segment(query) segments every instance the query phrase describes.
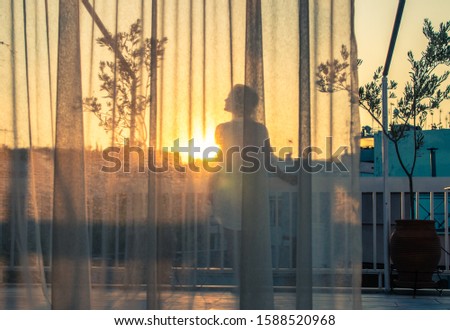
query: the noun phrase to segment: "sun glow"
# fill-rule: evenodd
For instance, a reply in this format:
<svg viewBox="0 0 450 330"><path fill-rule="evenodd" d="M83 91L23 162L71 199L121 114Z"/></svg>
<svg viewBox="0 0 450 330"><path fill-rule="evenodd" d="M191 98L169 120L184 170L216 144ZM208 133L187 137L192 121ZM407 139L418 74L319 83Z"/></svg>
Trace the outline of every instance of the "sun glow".
<svg viewBox="0 0 450 330"><path fill-rule="evenodd" d="M217 152L219 148L217 144L215 142L214 136L208 136L202 139L200 138L195 138L195 145L199 147L200 151L195 155L194 156L195 159L213 159L217 157Z"/></svg>
<svg viewBox="0 0 450 330"><path fill-rule="evenodd" d="M175 147L175 151L180 151L180 158L182 162L187 163L189 162L189 159L200 160L211 160L216 159L219 147L215 142L213 133L202 137L202 134L197 134L192 138L188 141L183 141L179 140L179 145Z"/></svg>

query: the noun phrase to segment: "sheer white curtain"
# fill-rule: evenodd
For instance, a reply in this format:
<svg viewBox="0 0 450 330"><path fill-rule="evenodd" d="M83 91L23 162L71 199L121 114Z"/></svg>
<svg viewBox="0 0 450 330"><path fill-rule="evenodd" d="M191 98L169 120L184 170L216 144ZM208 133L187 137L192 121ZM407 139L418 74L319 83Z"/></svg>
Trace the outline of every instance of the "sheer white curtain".
<svg viewBox="0 0 450 330"><path fill-rule="evenodd" d="M3 282L13 284L10 289L0 288L1 308L110 309L223 309L360 308L361 248L360 237L358 151L359 118L353 92L357 90L356 51L353 29L353 1L198 0L108 1L104 0L14 1L1 0L3 22L0 36L1 102L4 114L0 123L1 173L0 264ZM328 74L330 86L338 83L346 88L321 89L317 82L318 67L343 56L348 66L337 73L331 64Z"/></svg>

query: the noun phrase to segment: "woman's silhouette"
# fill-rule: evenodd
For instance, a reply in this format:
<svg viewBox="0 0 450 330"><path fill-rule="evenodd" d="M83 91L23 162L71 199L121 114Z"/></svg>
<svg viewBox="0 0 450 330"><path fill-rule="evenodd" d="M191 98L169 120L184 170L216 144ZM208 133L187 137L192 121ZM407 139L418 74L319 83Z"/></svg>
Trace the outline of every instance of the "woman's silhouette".
<svg viewBox="0 0 450 330"><path fill-rule="evenodd" d="M264 125L253 119L259 100L258 94L250 87L238 84L234 86L225 101L224 110L232 113L232 120L218 125L215 132L215 139L223 154L224 164L222 170L214 175L211 184L214 216L223 226L226 245L226 265L233 267L235 274L239 274L240 266L242 221L243 217L243 185L245 172L251 172L256 175L257 180L264 180L267 176L266 169L275 167L270 163L271 155L268 131ZM284 179L288 178L293 184L297 176L287 175L277 169L277 173ZM259 227L251 229L257 232ZM270 239L267 244L270 251ZM267 216L267 220L259 219L259 221L269 221ZM262 202L268 205L269 200ZM250 207L259 207L255 204ZM252 161L248 162L251 155ZM257 162L258 166L254 166Z"/></svg>

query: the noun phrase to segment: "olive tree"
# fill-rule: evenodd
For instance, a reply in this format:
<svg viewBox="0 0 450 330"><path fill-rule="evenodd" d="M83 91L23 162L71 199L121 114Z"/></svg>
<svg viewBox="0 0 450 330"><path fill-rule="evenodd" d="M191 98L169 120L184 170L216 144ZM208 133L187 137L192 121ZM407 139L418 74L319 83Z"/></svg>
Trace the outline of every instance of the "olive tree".
<svg viewBox="0 0 450 330"><path fill-rule="evenodd" d="M358 88L358 98L360 107L367 111L381 128L383 133L393 144L400 166L408 179L411 217L415 219L414 202L414 193L413 178L419 149L424 145L424 136L422 131L428 115L439 109L443 101L450 98L450 85L446 84L450 73L449 69L450 63L450 21L440 24L436 31L429 19L425 19L423 26L423 33L428 42L425 50L421 52L419 56L415 56L411 50L406 54L410 66L409 79L405 84L399 98L394 93L398 85L394 80L388 83L389 97L393 106L393 117L388 126L383 125L382 116L382 66L375 70L372 81ZM316 76L316 80L319 91L329 93L341 91L351 91L348 81L349 55L347 48L343 45L341 51L341 59L335 59L319 64ZM400 147L400 141L409 141L413 144L412 155L408 153L412 150ZM357 65L363 63L359 59Z"/></svg>
<svg viewBox="0 0 450 330"><path fill-rule="evenodd" d="M98 118L100 126L114 137L114 142L118 142L122 139L129 140L130 145L144 145L147 138L147 130L144 118L146 109L148 109L151 100L150 89L151 53L152 42L150 38L143 38L142 23L139 19L130 26L129 32L120 32L115 35L105 35L97 39L98 45L107 49L114 55L112 59L100 61L98 77L100 84L101 96L92 96L84 99L84 110L92 113ZM163 57L167 38L163 38L156 41L156 60L160 61Z"/></svg>

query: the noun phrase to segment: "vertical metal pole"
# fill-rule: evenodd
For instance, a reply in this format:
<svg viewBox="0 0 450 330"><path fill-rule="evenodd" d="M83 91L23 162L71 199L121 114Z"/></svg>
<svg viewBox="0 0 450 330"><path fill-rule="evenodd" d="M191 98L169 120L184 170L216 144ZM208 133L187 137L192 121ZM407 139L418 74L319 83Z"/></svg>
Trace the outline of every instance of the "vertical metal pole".
<svg viewBox="0 0 450 330"><path fill-rule="evenodd" d="M373 269L376 270L377 268L377 257L378 259L377 252L377 203L376 192L372 192L372 237L373 243L372 241L373 259Z"/></svg>
<svg viewBox="0 0 450 330"><path fill-rule="evenodd" d="M401 219L405 219L405 192L402 191L400 194L400 203L401 201L400 210L400 217Z"/></svg>
<svg viewBox="0 0 450 330"><path fill-rule="evenodd" d="M388 186L388 171L389 167L388 160L388 138L382 133L382 148L383 170L383 230L384 270L385 287L385 291L389 291L391 286L390 283L390 257L389 250L390 228L391 223L390 216L390 211L388 205L389 196L390 192ZM383 75L382 82L382 111L383 127L388 128L388 118L387 95L387 77Z"/></svg>
<svg viewBox="0 0 450 330"><path fill-rule="evenodd" d="M450 186L445 188L444 197L444 245L445 251L449 251L449 237L448 224L449 226L448 219L448 214L449 210L448 205L448 191L450 190ZM450 257L446 252L445 255L445 259L444 257L445 263L445 269L446 271L450 270L449 265L449 261Z"/></svg>
<svg viewBox="0 0 450 330"><path fill-rule="evenodd" d="M420 192L416 192L414 193L415 197L415 209L414 207L416 218L414 219L419 219L420 205Z"/></svg>
<svg viewBox="0 0 450 330"><path fill-rule="evenodd" d="M434 220L435 216L434 213L434 192L430 192L429 195L430 200L429 204L430 220Z"/></svg>
<svg viewBox="0 0 450 330"><path fill-rule="evenodd" d="M383 195L384 203L383 214L384 224L383 228L384 240L384 267L385 287L385 291L390 291L390 264L389 247L390 225L390 219L389 200L387 180L389 175L388 170L388 140L384 133L382 135L382 145L383 167ZM384 68L382 80L382 123L386 133L388 133L389 128L388 126L387 79L388 74L401 20L406 0L399 0L396 16Z"/></svg>

